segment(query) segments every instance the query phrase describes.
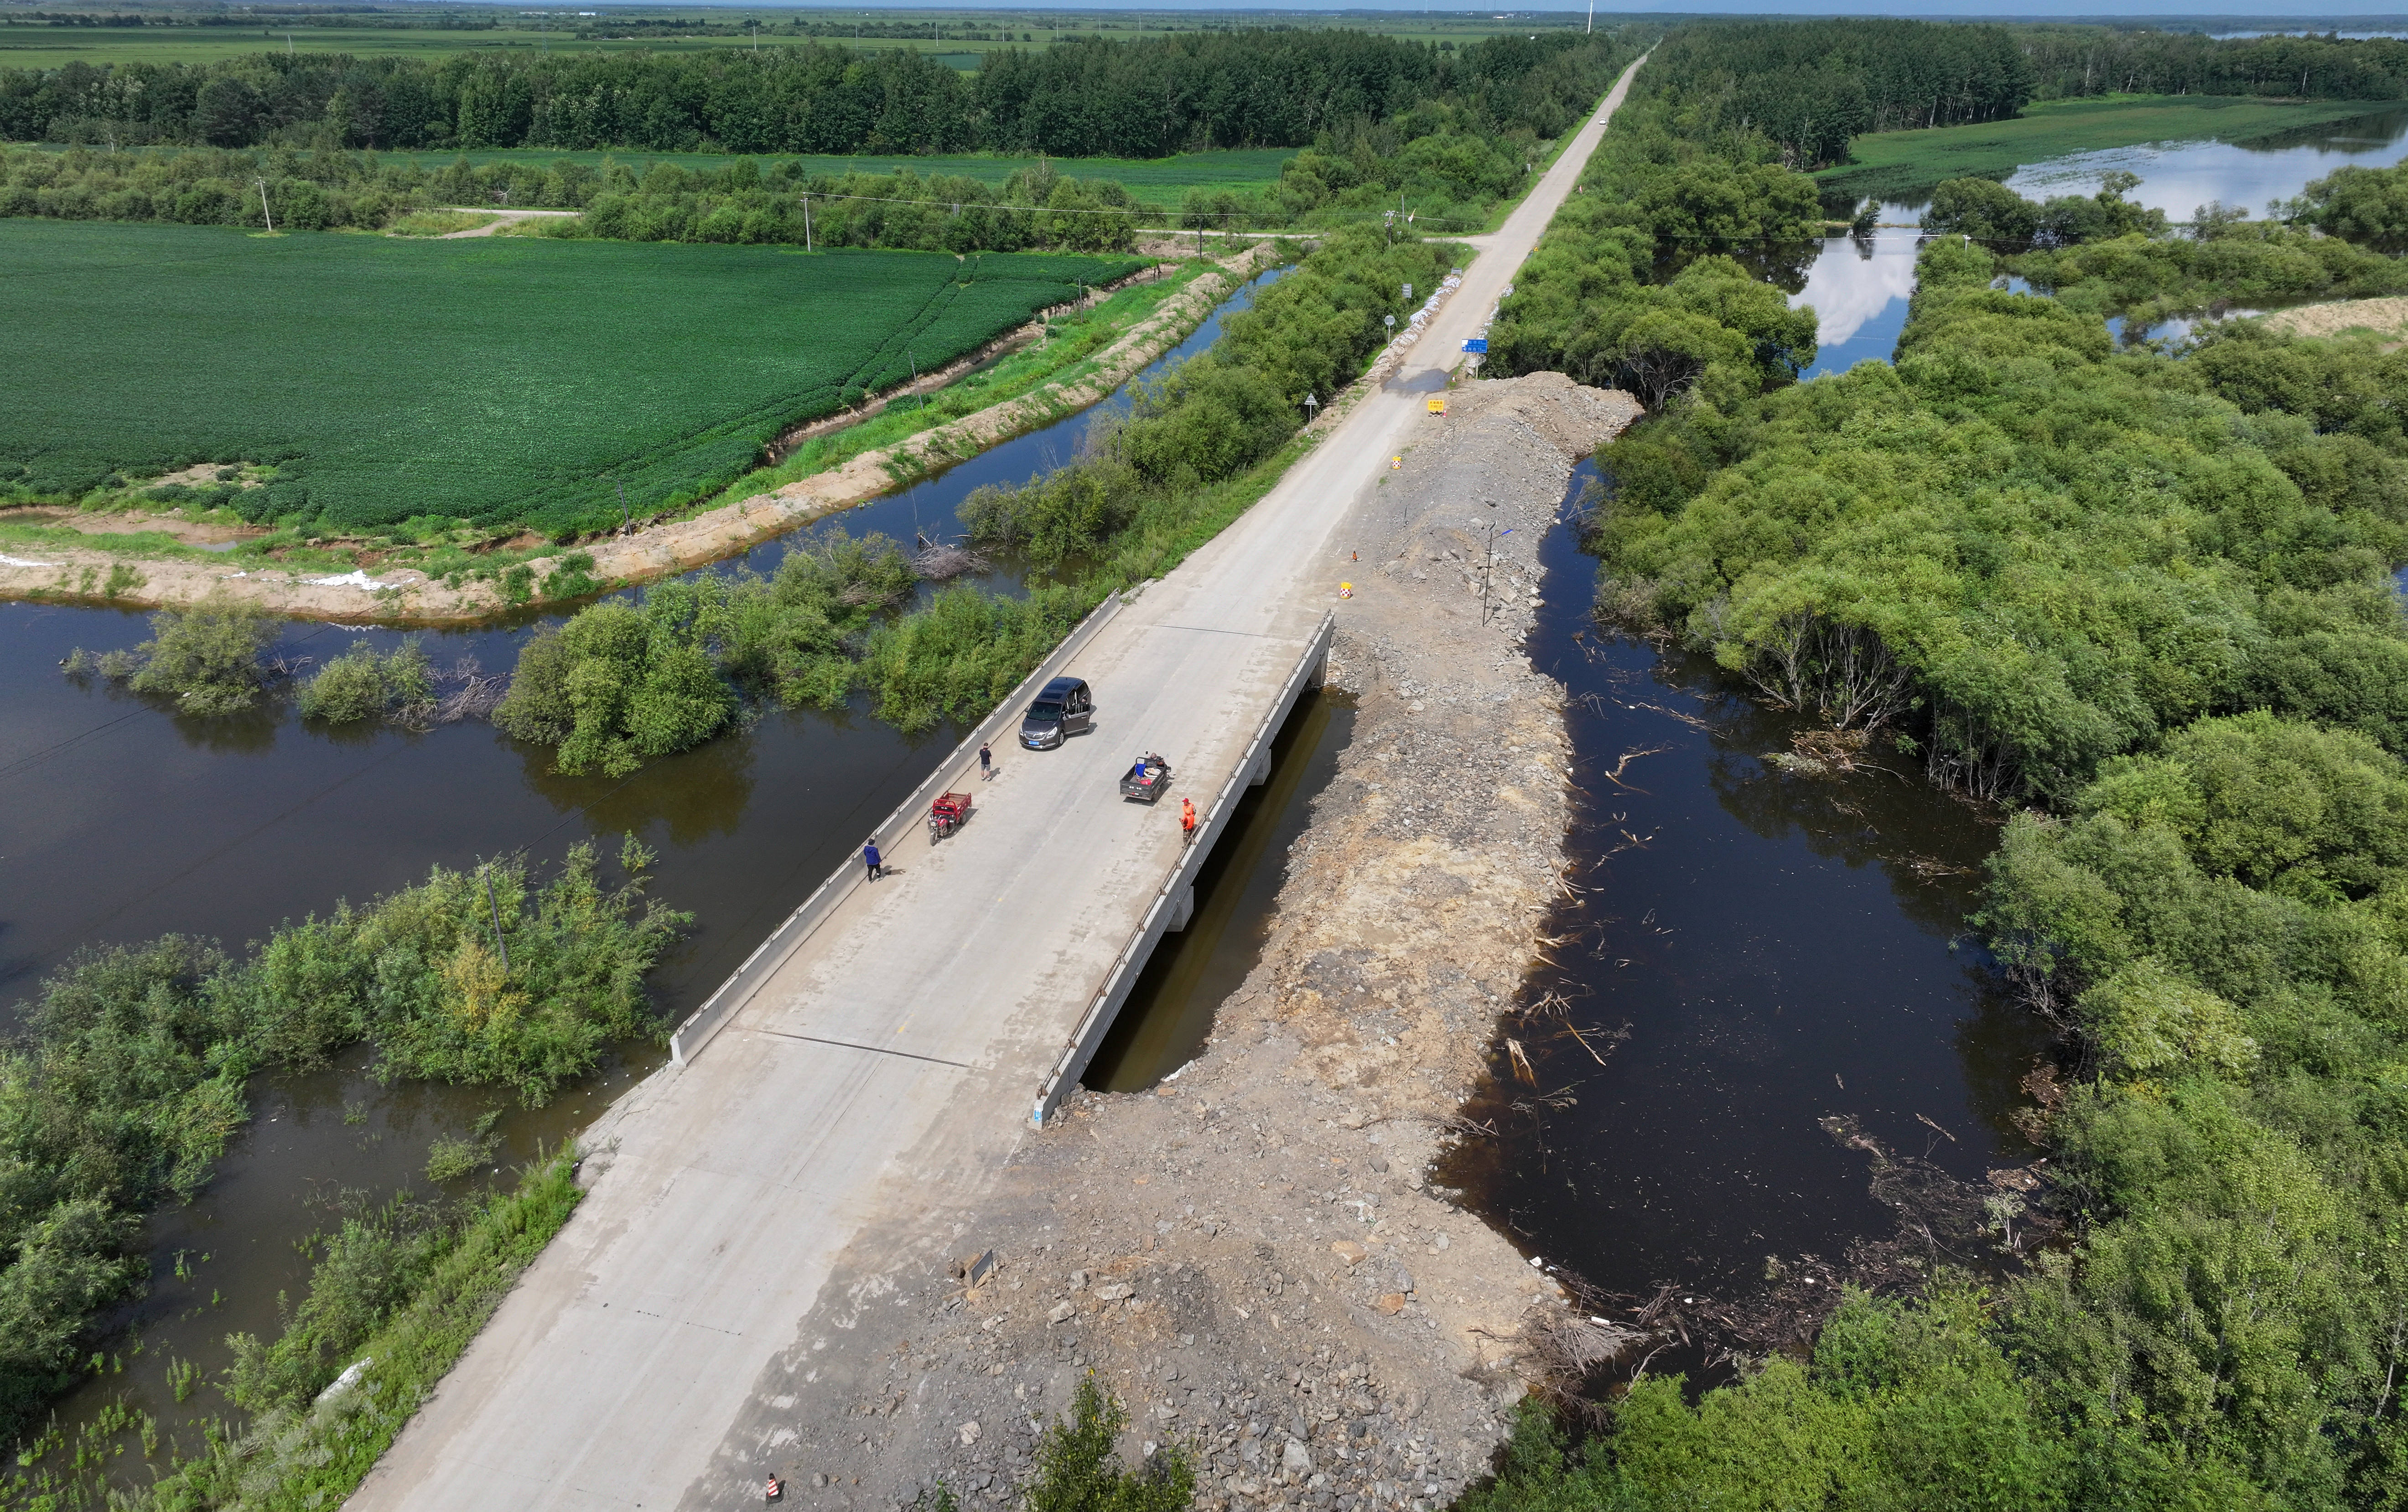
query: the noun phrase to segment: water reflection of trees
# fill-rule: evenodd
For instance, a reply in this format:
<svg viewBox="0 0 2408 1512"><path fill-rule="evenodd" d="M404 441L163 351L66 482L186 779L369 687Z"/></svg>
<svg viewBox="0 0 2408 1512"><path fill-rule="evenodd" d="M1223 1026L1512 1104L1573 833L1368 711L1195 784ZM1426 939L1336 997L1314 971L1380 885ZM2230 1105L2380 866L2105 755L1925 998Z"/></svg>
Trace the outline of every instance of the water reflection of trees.
<svg viewBox="0 0 2408 1512"><path fill-rule="evenodd" d="M1726 256L1739 263L1752 277L1780 288L1784 293L1795 295L1804 291L1811 267L1823 250L1822 241L1757 242L1718 247L1698 244L1659 243L1655 261L1655 282L1667 283L1692 264L1706 256Z"/></svg>
<svg viewBox="0 0 2408 1512"><path fill-rule="evenodd" d="M752 803L756 741L750 731L721 737L677 755L653 760L626 779L564 776L553 770L553 752L548 748L494 735L519 749L527 787L562 813L580 812L594 834L648 833L654 822L666 826L666 843L681 848L738 832Z"/></svg>

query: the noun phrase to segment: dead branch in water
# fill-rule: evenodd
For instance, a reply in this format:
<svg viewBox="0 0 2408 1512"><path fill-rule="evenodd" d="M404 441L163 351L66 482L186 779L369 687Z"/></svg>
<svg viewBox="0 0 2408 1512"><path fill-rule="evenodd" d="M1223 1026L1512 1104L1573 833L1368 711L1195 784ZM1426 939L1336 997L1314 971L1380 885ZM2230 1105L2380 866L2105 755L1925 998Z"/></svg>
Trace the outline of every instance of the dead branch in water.
<svg viewBox="0 0 2408 1512"><path fill-rule="evenodd" d="M991 563L979 553L960 545L935 544L919 552L912 560L911 565L915 574L925 581L943 581L969 573L982 573L990 569Z"/></svg>
<svg viewBox="0 0 2408 1512"><path fill-rule="evenodd" d="M1622 776L1630 761L1669 751L1673 748L1663 746L1626 749L1613 770L1599 774L1624 791L1644 794L1645 791L1633 788L1622 781Z"/></svg>
<svg viewBox="0 0 2408 1512"><path fill-rule="evenodd" d="M1592 1030L1591 1033L1607 1041L1610 1048L1618 1047L1628 1039L1632 1032L1631 1026L1627 1023L1613 1031ZM1567 1023L1566 1032L1602 1067L1607 1062L1577 1028Z"/></svg>
<svg viewBox="0 0 2408 1512"><path fill-rule="evenodd" d="M1508 1036L1505 1042L1511 1063L1517 1077L1527 1084L1535 1086L1537 1079L1533 1069L1520 1042Z"/></svg>

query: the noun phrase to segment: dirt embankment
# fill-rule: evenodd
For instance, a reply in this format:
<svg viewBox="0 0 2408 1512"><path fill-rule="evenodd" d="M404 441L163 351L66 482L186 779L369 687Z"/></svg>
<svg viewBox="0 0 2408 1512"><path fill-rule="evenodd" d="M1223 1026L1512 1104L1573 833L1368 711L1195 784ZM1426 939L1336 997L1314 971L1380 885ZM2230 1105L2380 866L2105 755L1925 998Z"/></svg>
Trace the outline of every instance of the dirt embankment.
<svg viewBox="0 0 2408 1512"><path fill-rule="evenodd" d="M2277 311L2263 318L2266 326L2284 335L2306 336L2329 336L2352 330L2364 330L2394 336L2408 334L2408 297L2387 296L2306 306Z"/></svg>
<svg viewBox="0 0 2408 1512"><path fill-rule="evenodd" d="M961 459L1097 402L1194 330L1218 302L1268 261L1268 243L1223 259L1224 271L1202 276L1105 349L1086 379L1052 384L853 459L842 467L687 518L580 546L595 562L589 574L598 582L620 586L657 580L730 556L887 492L901 480ZM181 557L148 559L119 552L46 543L0 550L0 598L42 598L136 607L188 605L220 591L296 618L418 624L469 622L493 617L509 608L498 586L488 579L450 584L411 568L249 567ZM87 531L169 529L173 518L123 515L118 526L76 525ZM540 558L532 564L539 578L552 563Z"/></svg>
<svg viewBox="0 0 2408 1512"><path fill-rule="evenodd" d="M1333 658L1330 683L1357 700L1352 738L1292 853L1261 962L1220 1011L1205 1053L1153 1093L1080 1094L1016 1155L1001 1186L973 1210L927 1214L909 1231L867 1237L829 1283L876 1336L796 1342L695 1501L733 1501L774 1471L823 1508L892 1508L940 1478L973 1509L1008 1503L1031 1469L1035 1439L1090 1370L1129 1407L1128 1455L1176 1441L1198 1459L1200 1506L1241 1512L1427 1512L1484 1471L1534 1365L1523 1332L1533 1319L1578 1329L1551 1281L1426 1175L1461 1105L1481 1076L1497 1015L1518 992L1558 886L1570 810L1560 685L1533 672L1519 647L1536 603L1536 549L1562 497L1572 461L1635 418L1628 399L1544 375L1455 390L1451 409L1355 511L1343 549L1360 557ZM994 1275L971 1289L949 1273L955 1258L992 1251ZM1484 567L1490 501L1500 536L1494 573Z"/></svg>

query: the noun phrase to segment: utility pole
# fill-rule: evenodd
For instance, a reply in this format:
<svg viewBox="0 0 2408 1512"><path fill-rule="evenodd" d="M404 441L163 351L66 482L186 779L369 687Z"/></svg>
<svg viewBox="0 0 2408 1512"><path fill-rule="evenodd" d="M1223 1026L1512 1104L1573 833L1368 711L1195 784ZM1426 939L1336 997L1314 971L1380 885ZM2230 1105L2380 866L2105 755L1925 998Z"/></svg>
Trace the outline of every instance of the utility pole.
<svg viewBox="0 0 2408 1512"><path fill-rule="evenodd" d="M632 522L631 510L625 494L623 480L614 479L619 499L623 506L623 535L632 535Z"/></svg>
<svg viewBox="0 0 2408 1512"><path fill-rule="evenodd" d="M1589 0L1587 17L1586 35L1593 35L1594 29L1594 0Z"/></svg>
<svg viewBox="0 0 2408 1512"><path fill-rule="evenodd" d="M263 216L268 234L273 234L274 230L268 198L266 182L264 176L255 179L263 204Z"/></svg>
<svg viewBox="0 0 2408 1512"><path fill-rule="evenodd" d="M1489 616L1489 598L1494 564L1494 544L1496 537L1495 501L1487 501L1487 507L1491 511L1488 520L1488 536L1486 559L1484 569L1482 588L1481 622L1484 624Z"/></svg>
<svg viewBox="0 0 2408 1512"><path fill-rule="evenodd" d="M812 232L809 195L806 192L801 197L806 220L806 233L807 236L806 247L807 252L812 250Z"/></svg>

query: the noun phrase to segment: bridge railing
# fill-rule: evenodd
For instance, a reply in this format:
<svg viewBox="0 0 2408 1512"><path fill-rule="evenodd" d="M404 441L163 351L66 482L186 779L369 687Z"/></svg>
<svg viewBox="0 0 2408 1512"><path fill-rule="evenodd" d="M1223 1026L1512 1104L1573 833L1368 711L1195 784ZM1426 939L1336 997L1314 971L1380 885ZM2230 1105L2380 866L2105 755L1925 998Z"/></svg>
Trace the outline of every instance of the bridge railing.
<svg viewBox="0 0 2408 1512"><path fill-rule="evenodd" d="M855 855L845 860L673 1033L670 1045L674 1063L684 1066L866 879L866 868ZM1082 650L1123 606L1123 596L1116 592L1092 611L1015 690L996 707L872 833L882 837L896 834L897 825L912 822L962 772L962 768L980 745L1000 737L1022 717L1026 702Z"/></svg>
<svg viewBox="0 0 2408 1512"><path fill-rule="evenodd" d="M1059 1054L1055 1065L1038 1090L1033 1119L1040 1127L1084 1072L1163 934L1184 925L1192 909L1192 881L1248 786L1268 777L1272 744L1305 687L1318 685L1334 632L1334 611L1318 624L1277 698L1199 822L1197 836L1183 849Z"/></svg>

